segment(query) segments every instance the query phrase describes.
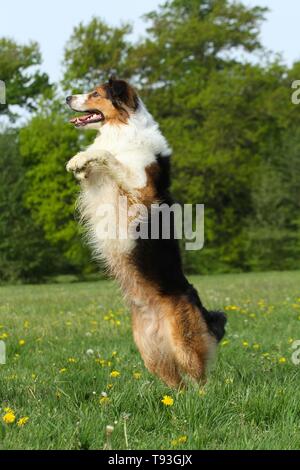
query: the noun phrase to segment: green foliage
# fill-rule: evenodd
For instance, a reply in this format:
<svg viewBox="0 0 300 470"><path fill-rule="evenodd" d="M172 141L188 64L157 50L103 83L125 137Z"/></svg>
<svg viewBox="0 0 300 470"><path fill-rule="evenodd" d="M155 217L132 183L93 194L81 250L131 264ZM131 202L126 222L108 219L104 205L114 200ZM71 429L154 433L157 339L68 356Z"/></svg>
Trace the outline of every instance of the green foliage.
<svg viewBox="0 0 300 470"><path fill-rule="evenodd" d="M190 272L199 273L250 270L299 268L300 241L299 192L300 137L299 130L299 108L291 103L291 81L300 78L300 62L289 69L264 51L259 41L259 33L266 9L258 7L250 8L240 3L226 0L171 0L146 15L147 26L146 35L134 44L129 41L130 25L124 24L113 28L97 17L75 28L65 48L62 86L64 90L86 91L106 79L111 72L130 79L136 86L173 148L173 194L182 203L205 203L205 246L201 252L183 252L185 267ZM26 174L24 209L41 229L52 248L60 252L65 268L76 273L88 272L94 269L74 216L74 205L78 186L65 171L66 161L93 139L95 133L79 133L69 125L63 97L47 92L39 100L38 107L20 133L20 150ZM5 46L0 52L0 72L17 77L9 84L9 103L32 107L43 90L47 88L45 75L22 74L32 64L39 65L41 58L36 43L25 48L7 40L1 40ZM260 54L260 64L246 61L249 53ZM7 60L14 51L18 51L12 61ZM40 75L45 78L43 87L39 79Z"/></svg>
<svg viewBox="0 0 300 470"><path fill-rule="evenodd" d="M38 44L33 41L27 45L20 45L10 39L4 38L0 38L0 79L6 83L6 104L0 104L0 115L6 115L13 121L18 115L10 108L15 105L25 108L31 111L37 109L36 100L42 93L51 93L51 88L49 83L47 74L41 72L38 68L41 62L41 56Z"/></svg>
<svg viewBox="0 0 300 470"><path fill-rule="evenodd" d="M15 131L8 131L0 134L0 153L1 157L0 162L0 281L14 281L18 280L29 281L40 281L50 272L60 271L62 268L62 264L56 261L59 260L58 254L45 240L42 229L32 221L29 211L24 206L24 194L26 189L25 182L25 171L23 163L18 150L18 139Z"/></svg>
<svg viewBox="0 0 300 470"><path fill-rule="evenodd" d="M259 170L259 175L256 181L256 185L253 189L254 214L249 221L247 241L248 260L251 269L262 270L270 268L275 269L297 269L299 265L300 251L300 145L300 136L299 129L290 129L284 136L281 153L275 155L274 162L263 163Z"/></svg>
<svg viewBox="0 0 300 470"><path fill-rule="evenodd" d="M130 51L128 61L131 65L132 75L142 81L142 91L145 99L174 149L173 165L174 169L173 190L180 202L205 203L205 249L201 252L184 253L186 267L193 272L203 272L250 269L252 252L247 250L249 217L256 211L252 188L263 162L276 147L280 148L282 133L286 125L286 104L290 101L285 79L286 69L278 64L259 66L237 61L237 51L255 52L262 49L258 40L259 26L266 9L256 8L250 9L238 3L230 4L226 1L176 1L165 3L159 11L145 15L150 24L147 38Z"/></svg>
<svg viewBox="0 0 300 470"><path fill-rule="evenodd" d="M131 31L130 25L126 24L116 28L110 27L104 22L97 18L93 18L87 26L81 24L75 28L71 37L66 46L64 56L64 68L65 70L63 83L67 89L73 88L81 91L86 88L89 90L93 84L97 84L106 80L108 75L113 72L117 74L123 75L124 71L124 58L126 57L129 46L127 36Z"/></svg>

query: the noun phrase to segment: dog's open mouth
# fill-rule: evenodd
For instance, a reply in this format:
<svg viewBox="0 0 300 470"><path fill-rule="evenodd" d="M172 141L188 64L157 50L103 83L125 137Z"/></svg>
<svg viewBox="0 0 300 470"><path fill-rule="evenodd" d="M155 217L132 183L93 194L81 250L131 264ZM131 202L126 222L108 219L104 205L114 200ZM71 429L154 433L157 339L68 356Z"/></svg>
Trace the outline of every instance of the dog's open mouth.
<svg viewBox="0 0 300 470"><path fill-rule="evenodd" d="M106 120L102 112L100 111L96 111L92 110L90 111L84 112L87 113L73 118L69 121L76 126L74 127L83 127L87 125L87 124L96 123Z"/></svg>

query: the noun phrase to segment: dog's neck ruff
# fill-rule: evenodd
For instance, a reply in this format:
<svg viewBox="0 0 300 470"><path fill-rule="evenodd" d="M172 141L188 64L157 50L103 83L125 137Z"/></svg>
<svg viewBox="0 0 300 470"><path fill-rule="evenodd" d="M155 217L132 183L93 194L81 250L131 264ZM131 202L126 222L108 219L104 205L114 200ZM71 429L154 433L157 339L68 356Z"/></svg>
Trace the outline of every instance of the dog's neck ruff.
<svg viewBox="0 0 300 470"><path fill-rule="evenodd" d="M139 105L137 110L131 114L126 124L113 124L107 123L102 126L94 142L93 146L106 150L117 156L117 158L128 164L126 154L130 154L139 152L139 156L136 160L140 159L141 155L148 155L147 164L151 164L155 159L155 155L159 154L166 157L171 155L171 150L166 140L161 133L157 124L140 99L139 100Z"/></svg>

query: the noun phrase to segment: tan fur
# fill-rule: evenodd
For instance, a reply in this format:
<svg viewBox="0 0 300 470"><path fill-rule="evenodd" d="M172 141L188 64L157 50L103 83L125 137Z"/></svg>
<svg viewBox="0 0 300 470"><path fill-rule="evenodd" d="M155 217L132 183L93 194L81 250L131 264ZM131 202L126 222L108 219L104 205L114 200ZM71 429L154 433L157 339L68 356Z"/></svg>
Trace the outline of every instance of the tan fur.
<svg viewBox="0 0 300 470"><path fill-rule="evenodd" d="M205 322L202 318L198 309L189 303L188 299L184 296L175 297L162 295L156 287L139 275L129 259L123 258L120 264L120 258L113 272L121 284L122 289L131 307L132 318L133 336L145 364L149 371L157 375L168 385L172 387L179 387L183 385L182 373L186 373L194 379L201 382L205 381L205 374L207 363L215 348L216 342L209 333Z"/></svg>
<svg viewBox="0 0 300 470"><path fill-rule="evenodd" d="M143 188L138 191L139 198L142 203L146 206L149 207L149 206L157 201L157 196L155 188L154 183L155 178L159 170L158 165L157 163L153 163L147 167L146 170L147 180L146 184Z"/></svg>
<svg viewBox="0 0 300 470"><path fill-rule="evenodd" d="M122 124L126 124L129 118L129 114L124 105L124 109L119 110L115 108L109 99L107 98L105 88L102 86L95 88L99 95L98 97L93 96L94 91L90 93L87 100L85 104L88 109L97 110L101 111L104 115L107 123L111 125ZM129 89L130 90L128 106L129 109L134 106L134 90L131 86Z"/></svg>

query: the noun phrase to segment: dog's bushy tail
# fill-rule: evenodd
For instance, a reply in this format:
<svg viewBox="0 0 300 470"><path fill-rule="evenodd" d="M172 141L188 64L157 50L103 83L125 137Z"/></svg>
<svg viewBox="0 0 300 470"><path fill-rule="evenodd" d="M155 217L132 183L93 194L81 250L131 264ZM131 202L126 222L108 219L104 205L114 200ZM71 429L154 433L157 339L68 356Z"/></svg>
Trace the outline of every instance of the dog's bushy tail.
<svg viewBox="0 0 300 470"><path fill-rule="evenodd" d="M211 333L215 336L218 342L220 342L224 336L225 334L225 326L227 322L227 318L225 314L223 312L219 311L208 311L204 308L203 307L202 312L203 316Z"/></svg>
<svg viewBox="0 0 300 470"><path fill-rule="evenodd" d="M204 307L196 290L192 285L189 285L188 291L188 295L191 302L197 306L205 321L211 334L213 334L219 343L225 335L225 326L227 322L227 318L224 312L218 311L209 311Z"/></svg>

